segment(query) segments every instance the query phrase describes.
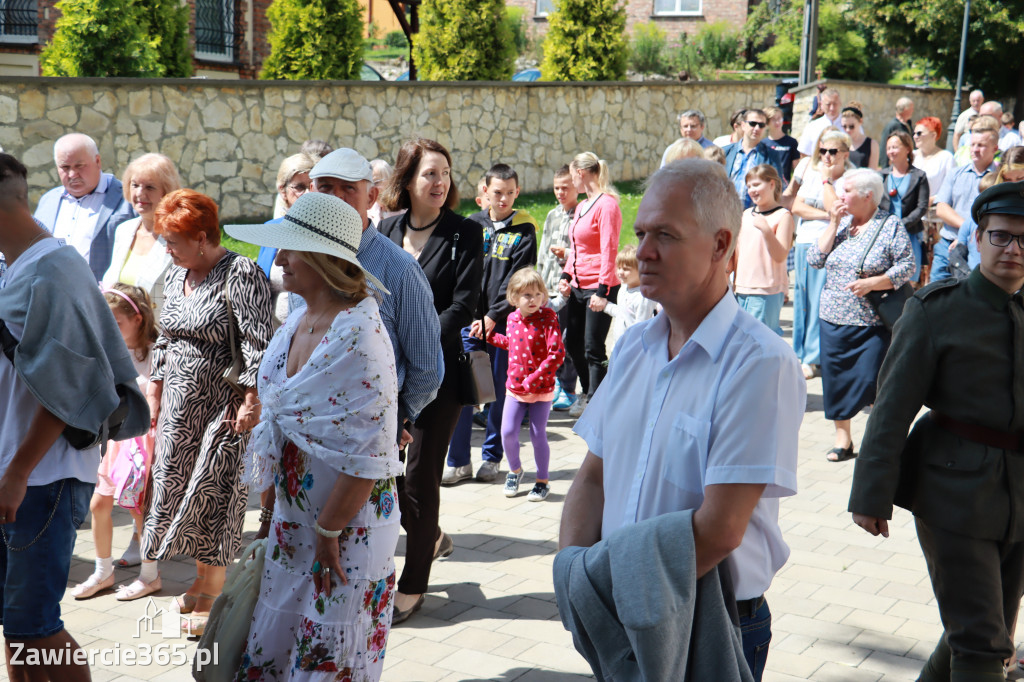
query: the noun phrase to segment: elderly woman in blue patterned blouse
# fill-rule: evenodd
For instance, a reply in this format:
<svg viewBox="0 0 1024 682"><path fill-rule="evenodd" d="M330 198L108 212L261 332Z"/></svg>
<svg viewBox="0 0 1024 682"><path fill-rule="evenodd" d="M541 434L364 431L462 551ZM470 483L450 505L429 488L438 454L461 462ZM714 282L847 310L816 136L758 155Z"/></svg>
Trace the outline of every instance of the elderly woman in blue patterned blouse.
<svg viewBox="0 0 1024 682"><path fill-rule="evenodd" d="M830 212L830 222L806 256L811 267L826 269L826 281L820 304L821 365L825 416L836 425L835 445L826 456L831 461L844 461L855 457L849 421L864 407L874 402L878 371L890 343L891 334L865 297L870 291L900 288L916 269L909 237L899 218L878 209L883 195L883 183L879 173L864 168L846 172L834 185L826 182L825 192L835 192L837 197Z"/></svg>

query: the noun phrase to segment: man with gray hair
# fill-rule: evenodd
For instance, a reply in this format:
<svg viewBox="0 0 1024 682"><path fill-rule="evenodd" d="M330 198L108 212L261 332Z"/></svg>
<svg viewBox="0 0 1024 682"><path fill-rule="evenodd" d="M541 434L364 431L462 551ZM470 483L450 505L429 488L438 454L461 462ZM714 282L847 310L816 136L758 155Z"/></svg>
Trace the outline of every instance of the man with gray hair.
<svg viewBox="0 0 1024 682"><path fill-rule="evenodd" d="M702 111L695 109L689 109L681 113L677 118L681 138L686 138L695 140L704 150L713 145L712 141L704 137L704 133L706 122L706 118ZM662 157L661 166L665 166L668 153L667 148Z"/></svg>
<svg viewBox="0 0 1024 682"><path fill-rule="evenodd" d="M822 93L820 98L823 115L807 124L804 129L799 139L798 150L802 156L811 156L821 134L829 127L834 127L841 130L841 112L842 108L840 94L835 88L827 88Z"/></svg>
<svg viewBox="0 0 1024 682"><path fill-rule="evenodd" d="M999 125L998 130L999 137L998 144L998 149L1003 152L1015 146L1019 146L1023 143L1020 136L1014 129ZM981 115L992 117L1001 124L1003 113L1003 109L1001 103L991 100L984 103L981 107ZM969 136L967 139L969 143Z"/></svg>
<svg viewBox="0 0 1024 682"><path fill-rule="evenodd" d="M651 177L634 222L642 294L662 305L664 314L628 329L615 347L606 377L574 429L587 443L589 450L565 500L560 530L559 547L590 547L618 529L671 512L691 510L698 579L720 564L730 577L740 617L744 654L755 679L761 680L771 634L771 615L763 595L790 554L778 525L779 498L795 494L798 436L806 399L806 383L793 350L772 331L739 307L729 288L728 265L741 224L742 205L722 165L701 159L687 159L666 165Z"/></svg>
<svg viewBox="0 0 1024 682"><path fill-rule="evenodd" d="M896 103L896 116L888 122L883 130L881 137L879 141L880 146L884 149L886 142L893 132L902 131L912 137L913 131L913 127L911 122L914 112L914 103L909 97L900 97Z"/></svg>
<svg viewBox="0 0 1024 682"><path fill-rule="evenodd" d="M34 216L49 232L77 250L87 261L97 280L101 280L111 261L115 228L121 223L136 216L129 202L125 200L121 182L111 174L102 172L101 159L96 142L89 136L79 133L70 133L59 138L54 145L54 157L61 185L48 191L39 201Z"/></svg>
<svg viewBox="0 0 1024 682"><path fill-rule="evenodd" d="M975 90L970 93L969 98L970 106L959 114L954 127L953 148L956 149L960 146L960 140L963 134L969 130L969 124L972 118L980 115L981 106L985 101L983 92L980 90Z"/></svg>

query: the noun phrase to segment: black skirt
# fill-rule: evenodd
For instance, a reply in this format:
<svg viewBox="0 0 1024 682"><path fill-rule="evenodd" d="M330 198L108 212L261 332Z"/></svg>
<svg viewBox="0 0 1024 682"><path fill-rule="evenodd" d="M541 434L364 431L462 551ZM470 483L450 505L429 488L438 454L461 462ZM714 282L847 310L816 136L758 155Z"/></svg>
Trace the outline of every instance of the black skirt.
<svg viewBox="0 0 1024 682"><path fill-rule="evenodd" d="M821 364L824 412L827 419L835 421L851 419L862 409L875 401L878 374L891 340L891 333L884 325L872 326L838 325L820 320Z"/></svg>

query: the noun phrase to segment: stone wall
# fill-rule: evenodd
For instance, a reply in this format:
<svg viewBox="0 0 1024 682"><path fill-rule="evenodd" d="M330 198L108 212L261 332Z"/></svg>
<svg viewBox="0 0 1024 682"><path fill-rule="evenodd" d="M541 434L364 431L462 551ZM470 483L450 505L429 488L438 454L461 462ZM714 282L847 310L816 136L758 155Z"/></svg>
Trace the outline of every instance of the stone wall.
<svg viewBox="0 0 1024 682"><path fill-rule="evenodd" d="M745 82L552 84L484 83L375 83L10 78L0 82L0 145L28 166L31 201L59 182L52 158L52 143L62 134L76 130L92 135L99 144L105 170L120 175L128 162L145 152L158 150L176 162L186 185L208 194L219 203L224 221L270 218L277 166L307 138L324 138L337 147L352 146L369 159L380 157L392 161L402 141L416 134L436 139L453 151L453 177L463 194L472 195L475 183L492 163L503 161L517 169L524 191L549 190L552 172L579 152L591 149L609 163L613 180L642 179L656 169L664 148L679 135L674 116L684 108L701 108L709 116L708 137L721 134L732 110L740 106L763 106L774 100L774 81Z"/></svg>
<svg viewBox="0 0 1024 682"><path fill-rule="evenodd" d="M912 122L927 116L934 116L943 122L943 134L939 142L941 146L945 141L945 130L948 123L954 98L954 90L929 88L914 86L895 86L847 81L823 80L792 90L795 95L792 135L798 138L809 119L809 113L813 98L817 93L816 84L823 83L838 90L844 107L853 99L864 105L864 126L866 134L873 139L878 139L887 123L895 116L895 103L901 97L909 97L915 104ZM965 92L961 102L963 107L969 106ZM884 141L879 140L882 157L884 163Z"/></svg>

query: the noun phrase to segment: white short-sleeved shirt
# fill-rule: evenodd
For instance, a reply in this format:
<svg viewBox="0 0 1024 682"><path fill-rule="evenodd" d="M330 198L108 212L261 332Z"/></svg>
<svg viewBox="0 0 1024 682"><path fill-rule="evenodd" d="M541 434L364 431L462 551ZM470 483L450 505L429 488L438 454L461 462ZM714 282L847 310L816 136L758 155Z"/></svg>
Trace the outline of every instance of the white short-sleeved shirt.
<svg viewBox="0 0 1024 682"><path fill-rule="evenodd" d="M776 334L739 307L733 295L727 292L673 359L668 358L669 325L666 314L629 328L615 347L607 375L574 430L603 461L604 501L601 534L605 537L614 530L662 514L701 507L707 484L766 484L765 492L756 506L740 546L727 560L738 600L762 596L790 554L778 524L779 498L795 494L799 428L805 408L806 383L794 352Z"/></svg>
<svg viewBox="0 0 1024 682"><path fill-rule="evenodd" d="M807 156L811 156L814 151L814 147L817 143L819 138L824 130L829 127L834 127L841 130L841 116L833 120L824 115L807 124L802 133L798 143L798 151Z"/></svg>

